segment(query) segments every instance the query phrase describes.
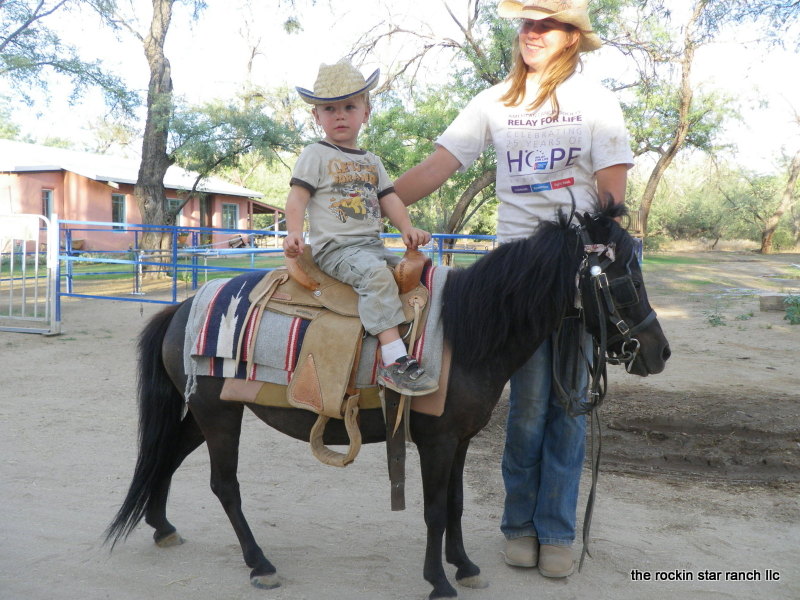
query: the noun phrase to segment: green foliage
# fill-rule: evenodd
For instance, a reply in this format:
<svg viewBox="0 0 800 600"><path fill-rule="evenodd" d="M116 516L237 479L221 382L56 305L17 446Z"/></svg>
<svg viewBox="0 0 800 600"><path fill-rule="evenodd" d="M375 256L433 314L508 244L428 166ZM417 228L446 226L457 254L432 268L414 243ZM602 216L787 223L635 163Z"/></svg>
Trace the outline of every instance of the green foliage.
<svg viewBox="0 0 800 600"><path fill-rule="evenodd" d="M679 121L679 110L680 98L678 88L667 80L653 80L644 82L633 90L630 99L621 102L631 137L631 143L635 157L651 152L661 155L673 140ZM736 115L732 107L732 99L716 93L709 94L695 93L688 117L689 128L685 143L685 148L711 152L718 149L714 144L714 139L721 129L724 121Z"/></svg>
<svg viewBox="0 0 800 600"><path fill-rule="evenodd" d="M203 176L224 168L243 167L255 160L270 163L278 158L278 152L295 151L301 143L296 131L276 122L257 106L243 106L234 102L213 101L198 107L183 107L175 111L171 124L172 156L178 164Z"/></svg>
<svg viewBox="0 0 800 600"><path fill-rule="evenodd" d="M384 96L374 109L367 128L362 135L361 145L380 156L391 177L396 177L422 161L434 150L436 137L451 123L467 100L469 94L461 94L462 90L450 86L429 89L425 95L417 98L412 110L407 109L396 96ZM412 219L417 226L435 232L444 232L456 203L468 185L485 171L494 167L494 153L487 153L463 173L456 173L433 195L409 207ZM484 202L481 209L492 212L494 206L486 203L490 198L480 196L475 203ZM479 216L476 222L483 220L480 230L485 231L490 227L483 216Z"/></svg>
<svg viewBox="0 0 800 600"><path fill-rule="evenodd" d="M707 321L712 327L723 326L727 325L724 315L722 315L719 307L717 307L710 311L705 311L704 313Z"/></svg>
<svg viewBox="0 0 800 600"><path fill-rule="evenodd" d="M100 117L89 123L87 127L92 133L94 144L88 150L95 153L104 154L113 154L126 153L136 145L138 145L140 132L132 119L111 119L107 117Z"/></svg>
<svg viewBox="0 0 800 600"><path fill-rule="evenodd" d="M460 52L468 66L458 71L453 81L463 92L468 91L473 95L478 92L505 79L512 65L512 44L517 35L515 22L498 17L495 3L487 3L480 6L476 34L460 46Z"/></svg>
<svg viewBox="0 0 800 600"><path fill-rule="evenodd" d="M738 239L760 242L765 221L778 205L784 181L782 177L757 175L742 169L729 167L710 158L704 161L691 157L684 160L676 160L664 177L664 184L658 188L649 217L648 235L645 241L645 249L656 250L670 240L703 240L712 249L720 239ZM773 247L778 250L792 248L795 244L790 213L786 214L780 222L773 239ZM634 169L629 179L628 203L635 210L645 182L639 170Z"/></svg>
<svg viewBox="0 0 800 600"><path fill-rule="evenodd" d="M0 139L19 139L21 132L20 126L12 120L11 112L7 106L3 104L0 104ZM7 103L7 98L1 98L0 102Z"/></svg>
<svg viewBox="0 0 800 600"><path fill-rule="evenodd" d="M789 321L790 324L795 325L800 324L800 295L789 295L784 300L786 308L786 312L784 319Z"/></svg>
<svg viewBox="0 0 800 600"><path fill-rule="evenodd" d="M727 171L717 184L724 199L724 206L731 224L728 230L731 237L755 240L760 240L768 220L776 211L780 204L785 181L784 177L773 175L758 175L743 169L735 171ZM785 214L779 223L773 238L773 248L777 250L793 248L795 239L791 226L791 215Z"/></svg>
<svg viewBox="0 0 800 600"><path fill-rule="evenodd" d="M286 33L290 34L294 34L302 32L303 28L301 23L297 17L291 16L286 19L283 24L283 28Z"/></svg>
<svg viewBox="0 0 800 600"><path fill-rule="evenodd" d="M76 48L63 42L55 26L60 14L77 8L78 3L72 0L16 0L0 3L0 77L8 80L19 98L30 105L33 101L31 94L34 89L46 91L50 82L49 76L54 74L69 81L72 89L69 101L76 101L87 87L101 88L108 106L114 111L131 114L138 103L138 97L126 88L121 78L106 71L99 60L87 61L81 58Z"/></svg>

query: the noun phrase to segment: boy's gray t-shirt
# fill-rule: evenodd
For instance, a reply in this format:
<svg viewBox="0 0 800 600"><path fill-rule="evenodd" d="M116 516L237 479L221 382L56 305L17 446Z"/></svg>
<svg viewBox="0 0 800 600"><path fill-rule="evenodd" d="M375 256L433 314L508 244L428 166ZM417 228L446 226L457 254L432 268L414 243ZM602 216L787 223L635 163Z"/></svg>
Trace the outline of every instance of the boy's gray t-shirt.
<svg viewBox="0 0 800 600"><path fill-rule="evenodd" d="M340 243L343 237L378 237L381 231L382 221L379 199L394 191L393 184L378 157L368 151L343 148L321 141L305 147L294 168L290 184L302 186L310 191L311 197L307 208L309 223L309 241L315 256L331 239Z"/></svg>

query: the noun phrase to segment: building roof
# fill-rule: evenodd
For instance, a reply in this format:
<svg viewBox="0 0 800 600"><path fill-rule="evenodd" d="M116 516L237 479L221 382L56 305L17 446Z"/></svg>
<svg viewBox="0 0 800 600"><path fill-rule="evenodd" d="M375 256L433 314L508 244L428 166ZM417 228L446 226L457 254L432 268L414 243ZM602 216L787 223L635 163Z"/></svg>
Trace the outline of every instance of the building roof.
<svg viewBox="0 0 800 600"><path fill-rule="evenodd" d="M141 160L78 151L32 144L11 140L0 139L0 172L69 171L99 182L136 184ZM217 177L207 177L198 184L197 191L255 198L264 197L260 192L236 185ZM164 179L165 188L191 191L198 174L173 165L168 169Z"/></svg>

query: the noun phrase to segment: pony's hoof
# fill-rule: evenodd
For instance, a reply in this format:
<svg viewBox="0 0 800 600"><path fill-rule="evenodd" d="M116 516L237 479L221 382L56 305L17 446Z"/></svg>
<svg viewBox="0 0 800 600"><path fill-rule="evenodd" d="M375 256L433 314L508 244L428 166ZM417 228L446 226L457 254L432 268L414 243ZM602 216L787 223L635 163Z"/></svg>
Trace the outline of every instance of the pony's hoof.
<svg viewBox="0 0 800 600"><path fill-rule="evenodd" d="M480 575L465 577L461 579L457 579L457 583L462 586L467 588L478 589L484 589L489 587L489 581Z"/></svg>
<svg viewBox="0 0 800 600"><path fill-rule="evenodd" d="M434 589L428 597L428 600L440 600L456 598L459 596L456 591L448 582L440 589Z"/></svg>
<svg viewBox="0 0 800 600"><path fill-rule="evenodd" d="M277 573L274 573L266 575L257 575L251 576L250 581L253 586L260 589L273 589L281 586L281 584Z"/></svg>
<svg viewBox="0 0 800 600"><path fill-rule="evenodd" d="M176 531L171 532L162 537L156 537L155 542L158 547L163 548L178 546L184 543L186 541Z"/></svg>

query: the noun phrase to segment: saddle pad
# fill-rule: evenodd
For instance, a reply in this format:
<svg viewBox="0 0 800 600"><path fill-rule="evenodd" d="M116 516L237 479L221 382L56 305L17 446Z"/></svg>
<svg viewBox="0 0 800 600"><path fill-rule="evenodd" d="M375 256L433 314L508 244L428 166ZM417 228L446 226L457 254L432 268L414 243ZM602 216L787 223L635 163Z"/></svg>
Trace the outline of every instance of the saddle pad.
<svg viewBox="0 0 800 600"><path fill-rule="evenodd" d="M193 301L186 329L184 352L184 364L189 377L185 396L188 401L194 386L196 376L211 376L252 380L286 385L290 382L297 365L304 335L310 321L305 319L267 311L262 314L257 332L247 332L248 336L256 333L251 369L248 373L244 355L241 362L236 361L236 333L241 331L243 317L247 312L245 290L250 290L263 277L263 273L246 274L255 276L254 280L238 281L242 276L229 280L212 280L199 289ZM442 297L441 293L449 271L448 267L431 267L423 274L423 284L429 289L428 317L423 332L411 352L435 378L441 370L443 340L440 319ZM375 385L378 362L378 341L374 336L366 336L363 341L356 381L357 387L367 387ZM222 333L206 330L219 322L223 328Z"/></svg>
<svg viewBox="0 0 800 600"><path fill-rule="evenodd" d="M198 335L192 353L201 356L235 358L237 351L237 345L250 305L249 297L254 288L260 283L264 276L264 272L248 272L234 278L213 280L201 287L195 299L195 304L199 301L205 308L203 321L197 328Z"/></svg>

